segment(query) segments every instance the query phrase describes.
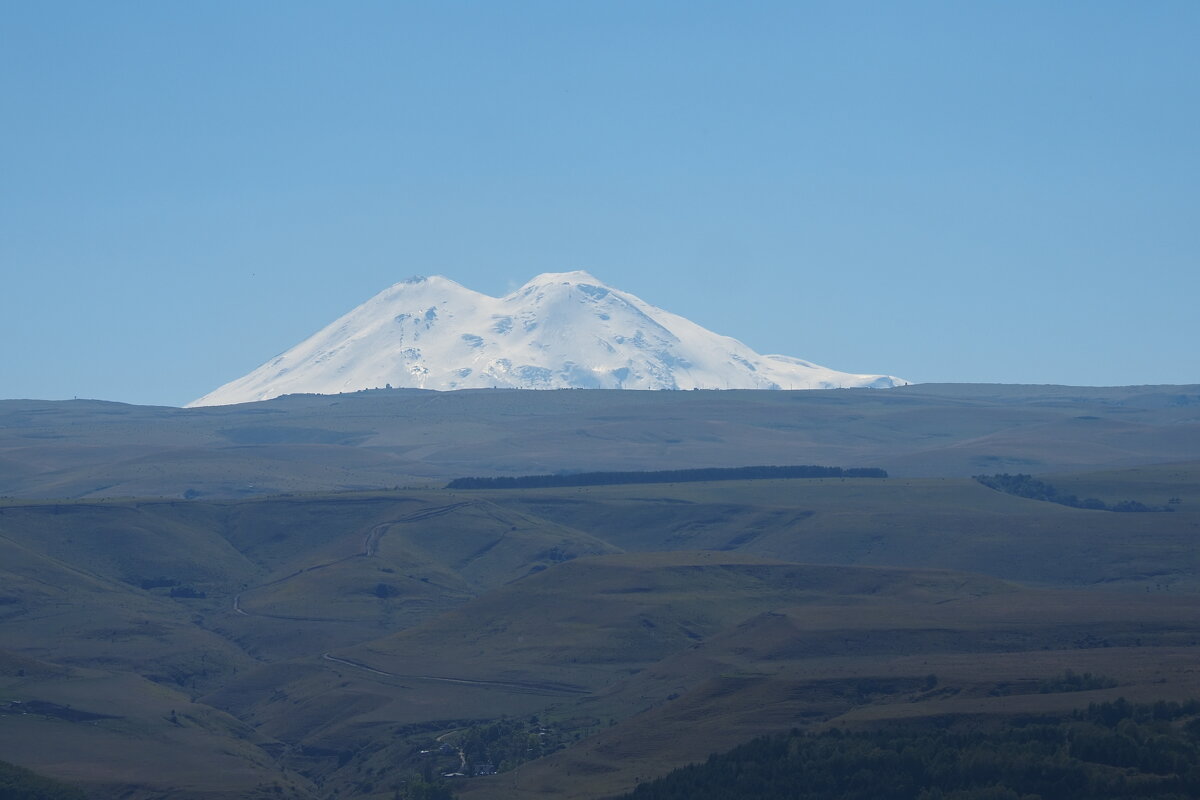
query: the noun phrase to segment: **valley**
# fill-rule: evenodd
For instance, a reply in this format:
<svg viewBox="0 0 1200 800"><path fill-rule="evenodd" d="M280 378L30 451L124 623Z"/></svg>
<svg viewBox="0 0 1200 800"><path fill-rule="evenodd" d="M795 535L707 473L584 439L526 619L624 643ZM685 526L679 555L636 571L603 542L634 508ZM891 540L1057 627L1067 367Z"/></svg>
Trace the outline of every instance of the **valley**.
<svg viewBox="0 0 1200 800"><path fill-rule="evenodd" d="M1109 501L1173 502L1173 513L1120 513L1085 509L1004 494L967 477L807 478L508 489L378 489L227 498L8 499L0 503L0 758L85 787L95 797L391 797L452 771L485 776L444 779L464 798L604 798L763 733L953 716L968 719L1063 710L1118 697L1140 702L1200 696L1199 461L1042 474L1062 491ZM484 729L509 732L489 746L477 738ZM1101 676L1079 688L1062 675Z"/></svg>

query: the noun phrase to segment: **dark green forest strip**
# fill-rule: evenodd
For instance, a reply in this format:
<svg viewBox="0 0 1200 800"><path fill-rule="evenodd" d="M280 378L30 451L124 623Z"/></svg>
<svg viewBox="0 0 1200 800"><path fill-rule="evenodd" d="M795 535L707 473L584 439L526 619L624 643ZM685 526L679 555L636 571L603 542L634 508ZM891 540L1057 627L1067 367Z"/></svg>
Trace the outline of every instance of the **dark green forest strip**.
<svg viewBox="0 0 1200 800"><path fill-rule="evenodd" d="M975 475L974 479L983 485L1001 492L1029 499L1045 501L1076 508L1117 512L1174 512L1172 506L1149 506L1134 500L1125 500L1111 505L1095 498L1086 498L1081 500L1074 494L1062 494L1053 486L1026 474L1011 474L1003 473L992 475Z"/></svg>
<svg viewBox="0 0 1200 800"><path fill-rule="evenodd" d="M876 468L849 468L804 465L800 466L755 466L731 468L709 468L651 471L605 472L509 477L465 477L452 480L446 489L488 489L574 487L608 485L720 481L811 478L887 478L887 471Z"/></svg>
<svg viewBox="0 0 1200 800"><path fill-rule="evenodd" d="M681 768L624 796L630 800L1107 800L1134 798L1177 800L1200 797L1200 701L1135 706L1123 700L1094 705L1069 717L1017 720L991 731L955 732L932 723L864 732L831 731L816 735L797 732L758 738L725 754L711 756L706 763Z"/></svg>
<svg viewBox="0 0 1200 800"><path fill-rule="evenodd" d="M24 768L6 762L0 761L0 797L4 800L86 800L86 795L79 789L42 776Z"/></svg>

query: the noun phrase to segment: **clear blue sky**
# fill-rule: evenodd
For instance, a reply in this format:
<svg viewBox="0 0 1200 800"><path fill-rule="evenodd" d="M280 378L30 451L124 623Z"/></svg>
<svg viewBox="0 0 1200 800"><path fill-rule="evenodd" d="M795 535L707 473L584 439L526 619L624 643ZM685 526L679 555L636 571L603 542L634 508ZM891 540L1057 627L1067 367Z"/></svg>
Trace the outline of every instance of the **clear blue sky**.
<svg viewBox="0 0 1200 800"><path fill-rule="evenodd" d="M382 289L413 274L443 274L477 290L499 295L541 272L579 269L763 352L793 355L847 371L892 373L918 382L1200 383L1200 3L1147 0L881 2L625 1L233 2L70 2L0 1L0 397L89 398L180 405L256 367Z"/></svg>

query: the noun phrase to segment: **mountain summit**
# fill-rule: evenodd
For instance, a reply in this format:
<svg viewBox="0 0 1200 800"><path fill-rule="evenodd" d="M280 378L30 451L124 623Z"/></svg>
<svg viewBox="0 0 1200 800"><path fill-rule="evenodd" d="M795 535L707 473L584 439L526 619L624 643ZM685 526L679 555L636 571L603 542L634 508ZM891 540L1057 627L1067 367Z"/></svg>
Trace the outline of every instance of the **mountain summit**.
<svg viewBox="0 0 1200 800"><path fill-rule="evenodd" d="M759 354L735 339L717 334L605 284L583 271L542 274L500 299L472 291L444 277L413 278L386 289L303 342L247 374L190 403L190 407L260 401L291 393L328 394L389 386L445 390L499 387L538 389L573 388L638 389L793 389L894 386L905 382L892 376L845 374L788 356Z"/></svg>

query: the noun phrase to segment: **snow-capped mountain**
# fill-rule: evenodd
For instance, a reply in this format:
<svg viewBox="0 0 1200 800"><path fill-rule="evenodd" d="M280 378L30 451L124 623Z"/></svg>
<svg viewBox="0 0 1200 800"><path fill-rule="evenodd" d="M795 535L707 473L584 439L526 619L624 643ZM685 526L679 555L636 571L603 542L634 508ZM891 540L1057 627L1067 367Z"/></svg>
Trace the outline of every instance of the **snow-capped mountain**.
<svg viewBox="0 0 1200 800"><path fill-rule="evenodd" d="M541 274L507 296L496 298L473 291L443 277L416 278L391 286L298 345L247 374L192 402L189 406L221 405L264 400L291 393L331 394L368 388L409 387L442 390L500 387L539 389L570 388L642 389L793 389L894 386L906 382L893 376L844 374L797 358L759 354L737 340L707 330L686 319L653 306L635 296L607 286L584 271Z"/></svg>

